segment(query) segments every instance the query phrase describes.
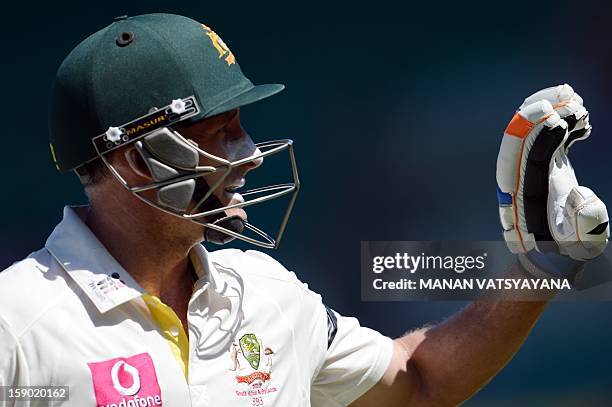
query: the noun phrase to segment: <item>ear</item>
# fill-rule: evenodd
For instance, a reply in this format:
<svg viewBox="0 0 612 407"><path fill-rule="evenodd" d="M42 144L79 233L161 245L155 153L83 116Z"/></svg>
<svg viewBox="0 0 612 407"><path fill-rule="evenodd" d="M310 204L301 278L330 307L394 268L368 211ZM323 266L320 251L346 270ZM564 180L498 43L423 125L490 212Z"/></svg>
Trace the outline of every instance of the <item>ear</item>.
<svg viewBox="0 0 612 407"><path fill-rule="evenodd" d="M138 151L134 146L130 146L123 153L126 161L131 170L135 173L142 177L152 180L152 178L148 168L141 155Z"/></svg>

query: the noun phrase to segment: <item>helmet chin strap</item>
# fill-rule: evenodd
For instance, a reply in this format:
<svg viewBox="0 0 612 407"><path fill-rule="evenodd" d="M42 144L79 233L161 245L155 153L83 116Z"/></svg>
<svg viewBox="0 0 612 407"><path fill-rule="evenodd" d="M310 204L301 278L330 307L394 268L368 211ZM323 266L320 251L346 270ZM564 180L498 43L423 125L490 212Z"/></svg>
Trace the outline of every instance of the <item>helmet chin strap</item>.
<svg viewBox="0 0 612 407"><path fill-rule="evenodd" d="M229 230L241 234L245 227L245 221L237 215L230 215L214 221L212 224ZM236 238L228 234L212 228L205 228L204 240L216 244L223 245L235 239Z"/></svg>

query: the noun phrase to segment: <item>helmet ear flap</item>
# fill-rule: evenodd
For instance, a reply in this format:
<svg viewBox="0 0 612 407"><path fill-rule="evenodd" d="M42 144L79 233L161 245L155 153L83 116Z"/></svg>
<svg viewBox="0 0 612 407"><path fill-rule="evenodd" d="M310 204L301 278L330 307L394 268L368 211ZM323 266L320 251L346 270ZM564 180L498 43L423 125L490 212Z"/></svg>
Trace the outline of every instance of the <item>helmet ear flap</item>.
<svg viewBox="0 0 612 407"><path fill-rule="evenodd" d="M166 127L163 127L144 137L143 142L149 152L159 160L172 167L188 170L192 170L196 168L199 162L199 154L196 148L181 137L180 135Z"/></svg>
<svg viewBox="0 0 612 407"><path fill-rule="evenodd" d="M157 182L164 181L178 176L186 172L180 171L165 164L152 155L147 147L141 141L135 142L136 150L130 150L134 157L129 157L130 164L134 170L140 173L139 167L144 167L148 169L151 177ZM192 179L166 185L157 189L156 196L157 203L164 207L180 213L184 212L192 201L195 189L196 181Z"/></svg>
<svg viewBox="0 0 612 407"><path fill-rule="evenodd" d="M163 181L179 175L179 171L163 163L155 158L147 149L142 142L139 141L135 143L136 148L140 154L140 157L144 163L147 167L152 177L156 181Z"/></svg>
<svg viewBox="0 0 612 407"><path fill-rule="evenodd" d="M193 198L196 182L194 179L191 179L167 185L158 189L157 194L157 200L159 204L182 214L187 209Z"/></svg>

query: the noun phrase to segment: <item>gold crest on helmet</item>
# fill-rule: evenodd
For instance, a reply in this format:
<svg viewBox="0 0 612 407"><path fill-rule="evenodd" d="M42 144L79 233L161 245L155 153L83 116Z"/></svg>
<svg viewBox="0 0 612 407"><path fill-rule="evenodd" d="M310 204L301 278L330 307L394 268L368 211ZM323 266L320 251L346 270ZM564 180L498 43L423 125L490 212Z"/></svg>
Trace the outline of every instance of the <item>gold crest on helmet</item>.
<svg viewBox="0 0 612 407"><path fill-rule="evenodd" d="M204 24L201 24L203 28L206 32L206 34L210 39L213 45L219 54L219 60L225 56L224 59L228 66L236 63L235 58L233 54L228 47L221 38L221 37L216 34L212 29Z"/></svg>

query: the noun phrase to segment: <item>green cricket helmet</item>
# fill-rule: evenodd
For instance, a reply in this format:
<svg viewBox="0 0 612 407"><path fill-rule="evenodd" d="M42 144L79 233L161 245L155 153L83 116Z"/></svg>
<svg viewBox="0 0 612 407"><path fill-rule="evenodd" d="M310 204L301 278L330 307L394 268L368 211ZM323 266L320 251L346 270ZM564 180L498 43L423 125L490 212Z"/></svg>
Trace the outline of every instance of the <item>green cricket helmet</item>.
<svg viewBox="0 0 612 407"><path fill-rule="evenodd" d="M208 153L184 138L173 126L205 119L257 101L280 92L285 86L278 84L255 85L243 74L233 53L218 35L208 26L183 16L168 14L148 14L132 17L123 16L77 45L61 64L52 87L49 110L50 148L57 169L62 172L74 170L78 173L84 164L100 158L119 181L140 199L161 210L206 225L207 240L223 244L235 237L263 247L277 247L285 227L299 188L299 183L291 139L260 143L254 155L232 162ZM280 152L289 153L292 181L243 192L244 201L231 207L244 207L290 194L290 200L276 239L246 221L225 213L230 207L221 204L213 193L232 169ZM132 144L136 147L150 171L152 182L145 185L129 185L105 157L107 153ZM209 185L206 178L212 174L223 175L214 185ZM245 228L257 236L246 236ZM154 196L143 191L155 190Z"/></svg>

